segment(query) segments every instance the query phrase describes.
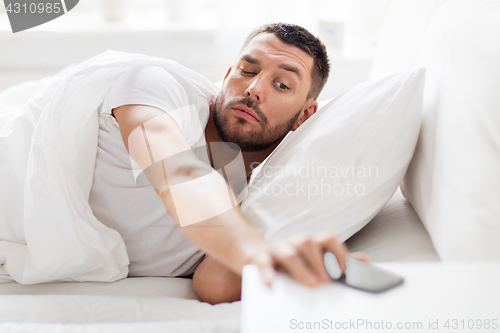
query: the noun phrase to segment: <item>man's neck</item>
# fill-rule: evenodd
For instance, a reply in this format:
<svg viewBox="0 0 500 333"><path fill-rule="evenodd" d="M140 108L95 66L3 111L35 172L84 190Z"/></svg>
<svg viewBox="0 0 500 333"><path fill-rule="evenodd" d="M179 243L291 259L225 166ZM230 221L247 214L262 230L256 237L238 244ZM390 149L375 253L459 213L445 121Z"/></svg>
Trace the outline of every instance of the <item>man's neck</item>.
<svg viewBox="0 0 500 333"><path fill-rule="evenodd" d="M263 151L255 152L242 152L246 174L248 178L253 170L257 166L268 157L270 153L274 150L279 143L278 143ZM213 121L212 112L211 113L207 125L205 129L205 137L210 154L210 142L223 142L217 130Z"/></svg>

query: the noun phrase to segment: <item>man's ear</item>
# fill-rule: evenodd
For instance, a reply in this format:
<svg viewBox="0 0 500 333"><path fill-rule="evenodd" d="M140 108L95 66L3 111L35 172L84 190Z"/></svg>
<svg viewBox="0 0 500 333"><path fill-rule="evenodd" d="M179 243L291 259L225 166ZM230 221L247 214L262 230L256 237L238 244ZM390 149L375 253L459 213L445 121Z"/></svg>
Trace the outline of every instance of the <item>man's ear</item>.
<svg viewBox="0 0 500 333"><path fill-rule="evenodd" d="M232 69L232 66L230 67L229 68L225 76L224 75L224 80L227 78L230 73Z"/></svg>
<svg viewBox="0 0 500 333"><path fill-rule="evenodd" d="M291 129L291 131L294 131L303 123L316 112L318 108L318 104L317 101L313 100L309 100L306 104L304 109L303 111L295 123L295 124Z"/></svg>

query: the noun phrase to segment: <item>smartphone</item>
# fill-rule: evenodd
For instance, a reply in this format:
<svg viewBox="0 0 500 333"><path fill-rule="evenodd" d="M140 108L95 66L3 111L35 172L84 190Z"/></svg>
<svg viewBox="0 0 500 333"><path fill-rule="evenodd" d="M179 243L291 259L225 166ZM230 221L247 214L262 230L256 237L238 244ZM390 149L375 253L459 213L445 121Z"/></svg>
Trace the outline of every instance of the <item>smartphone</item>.
<svg viewBox="0 0 500 333"><path fill-rule="evenodd" d="M375 293L385 291L403 283L403 277L364 261L350 257L346 258L346 271L343 273L334 254L330 252L326 252L324 255L324 262L326 270L332 279L340 282L354 288Z"/></svg>

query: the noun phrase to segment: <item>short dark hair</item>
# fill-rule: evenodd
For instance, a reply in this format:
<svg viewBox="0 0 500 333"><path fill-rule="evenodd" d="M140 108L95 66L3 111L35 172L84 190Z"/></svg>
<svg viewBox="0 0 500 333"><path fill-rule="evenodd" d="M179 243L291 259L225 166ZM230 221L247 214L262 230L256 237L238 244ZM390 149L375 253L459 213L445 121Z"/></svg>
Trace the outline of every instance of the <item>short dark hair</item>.
<svg viewBox="0 0 500 333"><path fill-rule="evenodd" d="M245 41L242 48L243 48L256 36L263 33L271 33L278 37L281 41L294 46L308 53L314 60L314 67L311 76L311 88L306 99L312 98L316 100L327 81L329 74L330 66L326 48L320 40L303 27L294 24L278 23L274 23L259 27L250 34Z"/></svg>

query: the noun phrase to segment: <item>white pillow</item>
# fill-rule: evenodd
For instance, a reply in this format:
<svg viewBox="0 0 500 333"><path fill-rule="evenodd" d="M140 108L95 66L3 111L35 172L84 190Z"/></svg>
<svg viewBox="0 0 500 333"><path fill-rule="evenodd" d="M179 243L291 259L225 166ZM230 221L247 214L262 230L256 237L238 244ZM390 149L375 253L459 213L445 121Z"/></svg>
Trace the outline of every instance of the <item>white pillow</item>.
<svg viewBox="0 0 500 333"><path fill-rule="evenodd" d="M428 231L442 261L457 260L500 260L500 2L484 0L471 1L454 0L447 2L437 11L430 24L416 66L425 66L427 70L427 82L424 94L424 104L421 134L415 153L402 187L407 198L412 204Z"/></svg>
<svg viewBox="0 0 500 333"><path fill-rule="evenodd" d="M267 240L274 240L302 232L334 231L342 242L358 231L378 213L396 190L405 173L415 147L421 122L421 103L425 72L421 70L394 75L382 80L360 84L327 104L285 139L268 159L251 184L248 196L244 199L241 208L247 218Z"/></svg>

